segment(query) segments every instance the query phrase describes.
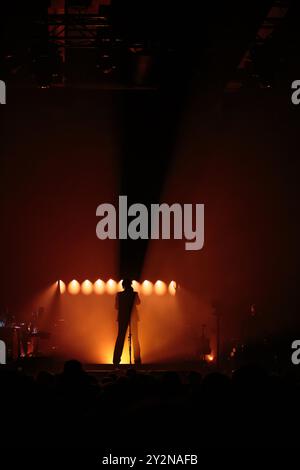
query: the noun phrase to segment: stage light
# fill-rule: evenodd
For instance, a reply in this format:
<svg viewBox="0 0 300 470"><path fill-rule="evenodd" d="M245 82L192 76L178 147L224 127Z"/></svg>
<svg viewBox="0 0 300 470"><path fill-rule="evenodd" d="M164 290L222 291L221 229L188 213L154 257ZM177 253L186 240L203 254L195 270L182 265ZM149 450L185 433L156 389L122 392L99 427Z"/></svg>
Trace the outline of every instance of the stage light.
<svg viewBox="0 0 300 470"><path fill-rule="evenodd" d="M73 295L75 295L79 293L80 291L80 285L78 281L74 280L73 280L69 283L68 288L68 292Z"/></svg>
<svg viewBox="0 0 300 470"><path fill-rule="evenodd" d="M135 292L140 292L140 287L141 289L140 283L134 280L132 282L132 287Z"/></svg>
<svg viewBox="0 0 300 470"><path fill-rule="evenodd" d="M206 356L207 361L209 362L213 362L214 358L215 357L211 354L210 354Z"/></svg>
<svg viewBox="0 0 300 470"><path fill-rule="evenodd" d="M80 293L87 295L94 293L98 295L104 294L115 295L116 293L124 291L122 284L123 280L117 281L110 279L106 282L98 278L94 283L88 280L83 281L81 285L78 281L74 279L67 285L61 280L57 280L57 287L61 295L67 291L72 295L76 295ZM134 291L146 296L155 295L162 296L168 293L173 296L176 296L177 284L174 280L167 284L161 280L157 280L154 284L148 280L146 280L141 283L133 280L131 284Z"/></svg>
<svg viewBox="0 0 300 470"><path fill-rule="evenodd" d="M64 282L60 280L58 282L58 286L60 294L63 294L66 290L66 286Z"/></svg>
<svg viewBox="0 0 300 470"><path fill-rule="evenodd" d="M116 294L117 290L117 284L115 280L109 279L106 284L106 292L111 295L112 295Z"/></svg>
<svg viewBox="0 0 300 470"><path fill-rule="evenodd" d="M93 289L95 294L100 295L104 293L105 291L105 282L99 279L94 283Z"/></svg>
<svg viewBox="0 0 300 470"><path fill-rule="evenodd" d="M153 285L150 281L146 280L142 283L142 293L145 295L151 295L153 290Z"/></svg>
<svg viewBox="0 0 300 470"><path fill-rule="evenodd" d="M159 280L157 281L156 282L154 288L156 294L159 295L164 295L166 293L167 289L167 287L165 283L160 280Z"/></svg>
<svg viewBox="0 0 300 470"><path fill-rule="evenodd" d="M86 295L90 295L91 294L93 290L93 286L92 283L88 280L86 280L82 283L81 288L81 292Z"/></svg>
<svg viewBox="0 0 300 470"><path fill-rule="evenodd" d="M174 296L176 295L176 291L177 285L175 281L171 281L168 287L168 292L169 290L170 295Z"/></svg>

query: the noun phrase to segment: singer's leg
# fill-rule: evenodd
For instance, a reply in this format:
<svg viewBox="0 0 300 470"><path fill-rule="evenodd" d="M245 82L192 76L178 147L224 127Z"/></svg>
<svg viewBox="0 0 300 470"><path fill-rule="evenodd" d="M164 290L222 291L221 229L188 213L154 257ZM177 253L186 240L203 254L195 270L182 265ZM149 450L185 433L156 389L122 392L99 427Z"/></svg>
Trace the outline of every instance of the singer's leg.
<svg viewBox="0 0 300 470"><path fill-rule="evenodd" d="M119 322L118 335L116 340L113 358L113 363L114 365L118 365L120 363L126 334L127 328L128 325L123 323Z"/></svg>

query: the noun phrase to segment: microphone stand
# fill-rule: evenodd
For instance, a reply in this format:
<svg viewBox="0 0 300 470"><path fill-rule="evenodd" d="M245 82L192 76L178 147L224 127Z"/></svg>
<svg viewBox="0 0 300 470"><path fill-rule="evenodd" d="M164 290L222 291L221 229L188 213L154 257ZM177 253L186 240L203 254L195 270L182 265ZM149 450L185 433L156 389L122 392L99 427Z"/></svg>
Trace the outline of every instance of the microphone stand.
<svg viewBox="0 0 300 470"><path fill-rule="evenodd" d="M132 341L131 324L131 319L130 317L129 326L128 342L129 344L129 355L130 365L132 365Z"/></svg>

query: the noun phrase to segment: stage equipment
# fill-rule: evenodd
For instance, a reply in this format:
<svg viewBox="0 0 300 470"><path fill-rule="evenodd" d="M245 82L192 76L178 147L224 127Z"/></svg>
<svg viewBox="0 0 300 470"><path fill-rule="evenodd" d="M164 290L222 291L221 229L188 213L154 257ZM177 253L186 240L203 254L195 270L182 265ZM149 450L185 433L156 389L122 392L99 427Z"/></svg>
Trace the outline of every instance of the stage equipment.
<svg viewBox="0 0 300 470"><path fill-rule="evenodd" d="M205 332L206 326L204 323L202 326L202 335L201 335L198 349L197 353L201 356L203 362L206 362L206 357L211 355L211 351L210 342L209 338L207 337Z"/></svg>

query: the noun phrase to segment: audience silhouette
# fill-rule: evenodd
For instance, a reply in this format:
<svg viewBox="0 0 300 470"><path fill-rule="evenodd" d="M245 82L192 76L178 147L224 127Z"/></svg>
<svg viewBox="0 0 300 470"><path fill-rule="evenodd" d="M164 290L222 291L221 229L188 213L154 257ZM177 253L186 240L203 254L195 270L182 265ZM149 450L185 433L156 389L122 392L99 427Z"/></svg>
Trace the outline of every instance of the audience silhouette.
<svg viewBox="0 0 300 470"><path fill-rule="evenodd" d="M104 449L114 446L123 447L133 445L142 449L197 449L201 447L231 447L245 448L268 447L298 447L297 425L299 416L298 393L298 381L296 376L282 377L270 375L259 366L249 365L236 370L231 377L218 372L213 372L203 376L193 371L142 372L132 369L115 372L103 372L95 376L88 374L78 361L72 360L65 363L63 373L55 374L41 370L35 378L26 374L20 369L11 370L5 366L0 366L1 426L4 431L1 446L24 448L36 447L61 448L71 447L78 448L100 447Z"/></svg>

